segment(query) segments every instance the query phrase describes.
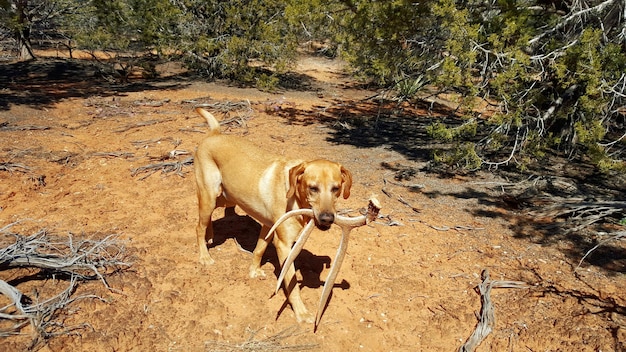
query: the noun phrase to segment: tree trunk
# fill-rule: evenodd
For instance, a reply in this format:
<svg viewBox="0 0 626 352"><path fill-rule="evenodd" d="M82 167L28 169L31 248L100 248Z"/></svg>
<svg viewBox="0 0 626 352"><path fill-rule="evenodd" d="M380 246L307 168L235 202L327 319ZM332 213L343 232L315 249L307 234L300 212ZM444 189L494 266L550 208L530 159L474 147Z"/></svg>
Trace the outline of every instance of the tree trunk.
<svg viewBox="0 0 626 352"><path fill-rule="evenodd" d="M15 9L18 19L18 26L15 33L18 50L18 59L21 61L26 61L35 59L30 40L30 32L31 22L27 11L28 0L15 1Z"/></svg>
<svg viewBox="0 0 626 352"><path fill-rule="evenodd" d="M33 54L32 49L29 38L23 36L21 32L20 34L17 35L18 49L19 53L18 58L19 61L26 61L35 59L34 52Z"/></svg>

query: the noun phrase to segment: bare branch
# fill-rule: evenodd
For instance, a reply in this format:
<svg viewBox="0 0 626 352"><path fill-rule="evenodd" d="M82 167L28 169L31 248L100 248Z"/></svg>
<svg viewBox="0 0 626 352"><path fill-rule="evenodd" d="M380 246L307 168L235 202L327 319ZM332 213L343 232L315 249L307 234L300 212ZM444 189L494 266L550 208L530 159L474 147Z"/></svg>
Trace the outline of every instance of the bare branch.
<svg viewBox="0 0 626 352"><path fill-rule="evenodd" d="M495 318L494 307L491 301L491 288L527 288L527 283L516 281L490 281L489 273L486 268L482 273L482 282L477 287L481 297L481 307L479 321L473 333L463 345L459 348L459 352L473 352L492 331L495 324Z"/></svg>
<svg viewBox="0 0 626 352"><path fill-rule="evenodd" d="M147 174L139 179L143 180L160 170L161 170L163 174L172 173L172 172L184 178L183 167L192 165L194 159L193 157L189 157L181 161L167 162L162 162L148 165L132 169L131 172L131 176L135 176L141 173L145 173Z"/></svg>
<svg viewBox="0 0 626 352"><path fill-rule="evenodd" d="M578 20L582 17L593 12L597 13L601 13L608 7L612 5L618 1L616 0L607 0L597 5L571 13L560 21L552 28L540 34L529 40L528 45L531 46L535 45L542 39L565 27L573 21Z"/></svg>
<svg viewBox="0 0 626 352"><path fill-rule="evenodd" d="M273 335L263 339L257 340L255 337L258 331L250 330L250 336L246 341L239 343L232 343L213 341L209 341L204 344L208 351L222 352L251 351L257 351L261 352L268 351L302 351L320 348L318 344L307 344L303 343L293 344L284 344L283 341L291 337L296 337L301 335L296 326L285 329Z"/></svg>
<svg viewBox="0 0 626 352"><path fill-rule="evenodd" d="M613 234L608 238L600 242L585 253L585 255L583 256L574 270L576 270L581 266L583 262L593 251L611 241L615 240L619 240L625 237L626 237L626 231L622 231Z"/></svg>
<svg viewBox="0 0 626 352"><path fill-rule="evenodd" d="M11 227L17 223L12 223L0 229L3 240L14 237L14 243L0 249L0 271L12 268L30 268L41 269L54 275L62 274L67 277L67 286L57 294L41 300L37 296L35 302L25 306L22 292L16 287L0 279L0 293L8 298L11 304L0 308L0 321L14 321L13 326L0 328L0 336L8 336L19 333L24 326L31 325L35 336L33 346L42 340L78 329L85 328L85 324L75 327L66 328L63 324L55 320L62 311L75 301L83 299L102 299L93 295L84 295L72 297L80 280L99 279L107 289L112 290L104 276L131 265L123 259L126 255L124 246L117 240L117 235L110 235L100 240L75 240L71 233L65 241L55 240L43 229L30 236L24 236L10 232Z"/></svg>
<svg viewBox="0 0 626 352"><path fill-rule="evenodd" d="M22 164L16 163L10 163L6 162L8 163L0 163L0 171L9 171L7 172L12 173L15 171L17 171L25 173L31 170L29 167Z"/></svg>

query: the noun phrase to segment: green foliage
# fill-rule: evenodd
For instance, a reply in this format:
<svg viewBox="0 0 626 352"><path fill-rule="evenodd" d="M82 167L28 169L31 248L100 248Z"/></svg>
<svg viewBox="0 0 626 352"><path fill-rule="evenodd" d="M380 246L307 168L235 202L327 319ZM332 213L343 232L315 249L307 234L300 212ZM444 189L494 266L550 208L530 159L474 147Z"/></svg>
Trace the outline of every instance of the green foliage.
<svg viewBox="0 0 626 352"><path fill-rule="evenodd" d="M454 0L439 0L432 8L433 14L437 21L441 35L445 38L445 43L443 49L444 58L440 69L437 73L434 83L442 88L460 91L467 95L475 95L476 91L473 76L472 67L476 62L477 56L477 52L472 49L478 39L479 31L479 26L470 22L469 13L468 9L461 9L457 8Z"/></svg>
<svg viewBox="0 0 626 352"><path fill-rule="evenodd" d="M451 0L391 0L387 1L343 0L328 1L314 0L263 1L259 0L32 0L20 3L40 15L40 22L58 26L58 31L85 50L114 52L116 58L148 53L183 58L190 67L213 78L227 78L267 90L276 89L279 75L289 69L296 58L298 43L320 41L340 54L352 65L356 76L395 91L397 102L413 102L426 84L433 94L446 93L458 106L456 111L468 116L460 126L452 127L437 123L427 128L431 136L459 144L458 150L451 156L438 158L475 168L478 158L490 165L489 158L506 155L523 167L552 153L584 154L604 172L624 169L623 149L610 147L622 135L626 101L626 52L622 31L626 22L623 1L598 0L561 2L499 0L486 2ZM27 33L35 16L25 17L12 10L13 1L0 1L0 29ZM486 101L490 111L478 111L478 99ZM466 153L466 162L458 162L461 153ZM467 142L477 143L474 148L468 148Z"/></svg>
<svg viewBox="0 0 626 352"><path fill-rule="evenodd" d="M276 75L285 72L291 65L295 59L297 43L295 35L290 29L284 15L286 6L282 1L241 0L225 2L216 1L189 1L188 13L192 15L190 29L177 45L178 50L184 54L191 66L201 70L211 77L225 77L245 83L258 83L265 88L277 82Z"/></svg>
<svg viewBox="0 0 626 352"><path fill-rule="evenodd" d="M340 35L341 30L339 26L340 19L347 11L340 1L332 1L312 0L308 1L300 0L287 0L284 15L288 25L290 32L296 35L297 39L301 42L315 41L324 42L335 39Z"/></svg>
<svg viewBox="0 0 626 352"><path fill-rule="evenodd" d="M279 78L275 75L260 74L256 82L256 86L259 90L266 91L272 91L276 89L278 87L279 83Z"/></svg>
<svg viewBox="0 0 626 352"><path fill-rule="evenodd" d="M239 0L226 2L215 0L186 0L182 1L156 0L80 0L81 5L63 18L63 29L76 43L79 48L94 51L106 51L115 53L114 57L142 55L149 52L165 57L181 57L192 68L213 78L228 78L247 84L257 83L267 89L278 83L276 75L285 72L295 59L297 40L284 15L287 4L277 1Z"/></svg>
<svg viewBox="0 0 626 352"><path fill-rule="evenodd" d="M588 145L593 144L603 138L606 132L600 120L582 121L578 120L575 124L575 130L578 137L578 141L583 144Z"/></svg>
<svg viewBox="0 0 626 352"><path fill-rule="evenodd" d="M423 89L426 84L426 82L423 75L420 75L416 77L411 77L400 79L395 82L394 90L396 91L396 99L398 102L411 101L415 99L419 91Z"/></svg>
<svg viewBox="0 0 626 352"><path fill-rule="evenodd" d="M479 148L470 149L464 146L458 150L484 154L480 157L512 155L509 159L524 167L552 153L586 153L601 170L618 170L621 158L609 157L602 143L621 136L619 121L623 118L626 93L626 53L618 28L623 28L625 19L608 14L622 13L624 5L617 1L609 3L598 0L591 0L583 12L576 3L560 3L558 12L538 0L520 2L505 0L485 3L450 0L374 2L353 0L332 2L327 13L342 13L341 18L335 17L336 34L333 38L338 41L343 54L358 70L359 74L379 84L392 86L398 93L398 101L410 101L421 86L413 84L418 77L431 84L440 92L448 91L459 95L459 111L471 112L476 109L474 97L482 97L497 107L483 125L477 126L486 137L481 139ZM474 133L461 133L459 129L437 123L428 127L428 132L435 138L462 143L472 137ZM457 158L440 158L453 161Z"/></svg>
<svg viewBox="0 0 626 352"><path fill-rule="evenodd" d="M336 9L333 17L338 30L333 38L340 43L341 53L345 59L359 70L355 72L361 77L371 79L376 83L383 85L392 84L402 78L419 76L418 72L426 72L426 66L433 65L419 58L425 44L417 39L433 29L434 19L426 15L429 10L429 1L419 2L400 0L375 2L364 0L353 1L339 1L340 9Z"/></svg>
<svg viewBox="0 0 626 352"><path fill-rule="evenodd" d="M604 147L598 144L590 144L587 153L593 163L598 167L599 171L607 174L613 172L623 173L626 172L626 162L623 160L618 160L611 158Z"/></svg>
<svg viewBox="0 0 626 352"><path fill-rule="evenodd" d="M457 145L452 151L435 152L432 159L437 163L456 166L457 167L468 170L477 170L482 166L483 162L481 158L475 150L475 144L471 143L464 143Z"/></svg>
<svg viewBox="0 0 626 352"><path fill-rule="evenodd" d="M63 25L67 34L74 39L79 47L88 50L105 50L116 51L124 53L146 51L154 49L159 51L175 37L175 23L180 17L180 11L166 0L93 0L84 2L72 12L63 18Z"/></svg>
<svg viewBox="0 0 626 352"><path fill-rule="evenodd" d="M59 19L68 13L77 4L72 0L8 0L4 1L0 1L0 37L4 40L12 36L19 54L18 58L26 60L35 58L31 48L31 37L43 36L44 38L55 29Z"/></svg>
<svg viewBox="0 0 626 352"><path fill-rule="evenodd" d="M450 127L440 122L436 122L426 127L426 131L431 137L449 142L455 140L459 140L465 138L470 138L475 136L477 132L478 125L475 119L468 119L467 121L459 126L455 127Z"/></svg>

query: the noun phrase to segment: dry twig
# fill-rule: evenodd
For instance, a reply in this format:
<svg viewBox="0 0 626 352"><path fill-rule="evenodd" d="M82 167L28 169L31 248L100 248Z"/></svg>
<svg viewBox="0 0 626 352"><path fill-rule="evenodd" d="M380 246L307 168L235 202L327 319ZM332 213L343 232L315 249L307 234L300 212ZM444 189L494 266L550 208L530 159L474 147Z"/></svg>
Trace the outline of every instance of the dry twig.
<svg viewBox="0 0 626 352"><path fill-rule="evenodd" d="M0 171L7 171L11 173L15 171L21 172L25 173L31 170L30 168L22 164L14 163L2 162L4 163L0 163Z"/></svg>
<svg viewBox="0 0 626 352"><path fill-rule="evenodd" d="M172 100L170 99L155 100L151 99L145 98L144 99L132 102L134 103L132 104L138 106L153 107L160 107L170 102Z"/></svg>
<svg viewBox="0 0 626 352"><path fill-rule="evenodd" d="M131 141L131 144L138 148L145 148L152 144L156 144L162 142L162 141L166 141L170 142L176 146L180 144L180 140L177 140L171 137L164 137L162 138L158 138L146 140L143 140Z"/></svg>
<svg viewBox="0 0 626 352"><path fill-rule="evenodd" d="M148 165L132 169L131 172L131 176L135 176L141 173L147 173L143 176L139 180L143 180L160 170L162 171L162 174L175 173L179 176L184 177L183 167L193 165L194 157L189 157L181 161L167 162L161 162Z"/></svg>
<svg viewBox="0 0 626 352"><path fill-rule="evenodd" d="M130 124L115 130L114 132L119 132L117 133L125 132L129 130L143 127L167 122L172 121L172 119L164 119L162 120L154 120L142 121L132 124Z"/></svg>
<svg viewBox="0 0 626 352"><path fill-rule="evenodd" d="M242 127L246 127L246 121L253 117L254 111L249 100L245 101L233 102L228 101L211 103L198 103L194 104L194 108L200 107L209 109L213 111L222 113L229 116L231 112L236 111L236 116L223 119L219 122L221 126L229 126L234 124Z"/></svg>
<svg viewBox="0 0 626 352"><path fill-rule="evenodd" d="M295 337L301 334L296 326L293 326L281 331L276 334L260 340L255 340L254 338L258 331L250 331L250 338L244 342L231 344L229 343L214 341L210 341L205 343L207 351L216 352L262 352L285 351L299 351L310 350L318 348L319 344L304 344L286 345L281 342L291 337Z"/></svg>
<svg viewBox="0 0 626 352"><path fill-rule="evenodd" d="M494 308L490 296L492 288L526 288L527 286L524 282L514 281L490 281L488 270L486 268L482 273L482 282L477 287L481 297L481 309L478 323L474 331L465 343L459 348L459 352L473 352L480 344L491 332L495 323L495 317Z"/></svg>
<svg viewBox="0 0 626 352"><path fill-rule="evenodd" d="M118 157L129 159L127 158L132 158L135 156L134 153L130 152L96 152L91 155L97 157L114 158L120 158Z"/></svg>
<svg viewBox="0 0 626 352"><path fill-rule="evenodd" d="M594 251L598 248L607 243L614 240L619 240L625 237L626 237L626 231L621 231L611 235L610 237L600 242L596 245L587 251L584 256L583 256L574 270L577 270L582 264L585 259Z"/></svg>
<svg viewBox="0 0 626 352"><path fill-rule="evenodd" d="M531 215L540 216L547 216L557 218L567 218L567 228L565 234L578 231L605 219L610 216L626 213L626 202L622 201L584 201L581 199L560 199L554 196L553 198L543 199L553 205L544 208L540 211L532 212Z"/></svg>
<svg viewBox="0 0 626 352"><path fill-rule="evenodd" d="M18 131L39 130L47 130L51 128L52 127L47 126L31 125L22 125L14 126L7 124L2 124L4 125L0 125L0 130L7 131Z"/></svg>
<svg viewBox="0 0 626 352"><path fill-rule="evenodd" d="M68 328L56 319L69 305L78 300L87 298L100 299L99 297L91 295L72 296L80 280L99 279L107 289L112 290L104 276L131 265L124 260L126 250L117 239L117 235L110 235L101 240L84 240L76 241L70 233L65 241L54 240L44 229L32 235L27 236L11 233L10 228L16 223L12 223L0 229L3 241L14 237L14 243L0 249L0 270L15 268L32 268L39 269L56 277L67 277L68 286L59 293L49 298L41 299L37 296L34 303L26 304L22 293L18 288L3 280L0 280L0 293L7 297L12 304L0 308L0 336L8 336L21 333L23 327L30 325L34 336L32 347L44 340L57 335L70 333L74 330L84 328L86 324Z"/></svg>
<svg viewBox="0 0 626 352"><path fill-rule="evenodd" d="M251 112L253 111L250 101L246 100L247 101L232 102L228 101L222 102L208 103L204 103L194 104L194 108L200 107L204 108L208 108L212 110L217 112L226 113L230 112L234 110L241 110Z"/></svg>

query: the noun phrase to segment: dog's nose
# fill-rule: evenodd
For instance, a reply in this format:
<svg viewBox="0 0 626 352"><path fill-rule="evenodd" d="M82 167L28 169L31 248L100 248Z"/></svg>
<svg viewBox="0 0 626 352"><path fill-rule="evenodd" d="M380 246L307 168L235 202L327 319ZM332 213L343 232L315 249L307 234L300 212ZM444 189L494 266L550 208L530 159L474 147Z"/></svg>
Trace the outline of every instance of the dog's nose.
<svg viewBox="0 0 626 352"><path fill-rule="evenodd" d="M319 217L319 219L320 225L325 226L329 226L333 224L334 220L335 217L333 213L321 213Z"/></svg>

